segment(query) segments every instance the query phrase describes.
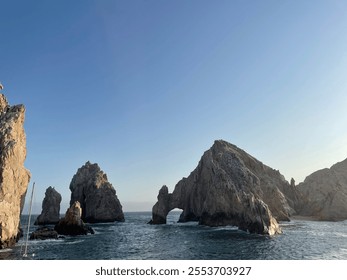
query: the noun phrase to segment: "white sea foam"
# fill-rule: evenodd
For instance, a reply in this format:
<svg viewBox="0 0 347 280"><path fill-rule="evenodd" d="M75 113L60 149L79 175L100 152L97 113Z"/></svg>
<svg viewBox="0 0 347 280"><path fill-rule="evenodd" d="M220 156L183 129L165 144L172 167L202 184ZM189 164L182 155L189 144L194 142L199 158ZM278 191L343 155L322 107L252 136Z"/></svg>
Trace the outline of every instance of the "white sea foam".
<svg viewBox="0 0 347 280"><path fill-rule="evenodd" d="M0 249L0 253L10 252L13 250L11 248L8 248L4 249Z"/></svg>

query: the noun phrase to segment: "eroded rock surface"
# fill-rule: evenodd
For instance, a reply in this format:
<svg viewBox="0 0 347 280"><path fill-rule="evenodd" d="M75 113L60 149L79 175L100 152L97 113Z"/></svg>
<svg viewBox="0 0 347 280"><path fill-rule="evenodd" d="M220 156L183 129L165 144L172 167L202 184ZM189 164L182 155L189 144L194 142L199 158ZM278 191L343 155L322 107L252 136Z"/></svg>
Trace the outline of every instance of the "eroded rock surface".
<svg viewBox="0 0 347 280"><path fill-rule="evenodd" d="M25 196L30 178L30 173L24 166L24 162L26 158L26 137L24 129L25 109L24 105L9 106L5 96L0 93L0 249L13 246L19 237L20 217L24 203Z"/></svg>
<svg viewBox="0 0 347 280"><path fill-rule="evenodd" d="M294 207L298 195L295 186L291 186L279 172L265 165L234 145L224 141L219 140L203 155L196 169L187 177L177 183L173 193L169 193L168 188L164 185L159 192L158 201L153 207L151 223L158 224L165 223L168 212L175 208L183 209L180 219L181 222L192 221L199 221L200 224L212 226L234 225L249 232L273 235L282 232L276 220L289 220L290 215L295 213ZM291 199L287 199L285 193L291 193Z"/></svg>
<svg viewBox="0 0 347 280"><path fill-rule="evenodd" d="M304 181L297 186L298 190L302 193L302 197L299 209L298 210L300 215L313 217L319 220L329 220L334 221L347 219L347 160L337 163L330 168L327 168L317 171L306 177Z"/></svg>
<svg viewBox="0 0 347 280"><path fill-rule="evenodd" d="M50 188L47 188L45 193L45 197L42 203L42 209L41 213L37 218L35 222L35 225L39 225L54 224L58 223L58 222L60 218L60 204L62 200L62 199L61 195L52 187L48 187Z"/></svg>
<svg viewBox="0 0 347 280"><path fill-rule="evenodd" d="M122 206L111 183L108 182L107 176L100 168L97 164L92 164L88 161L85 165L78 169L77 173L74 175L70 184L71 196L70 205L77 201L80 202L82 209L82 217L83 221L91 223L104 222L124 221L124 215L122 210Z"/></svg>
<svg viewBox="0 0 347 280"><path fill-rule="evenodd" d="M76 235L85 235L89 233L94 234L94 232L91 227L88 226L83 223L81 216L82 218L82 209L79 202L77 201L72 204L72 205L67 211L64 218L60 219L60 220L57 225L55 225L54 229L58 234L75 236Z"/></svg>

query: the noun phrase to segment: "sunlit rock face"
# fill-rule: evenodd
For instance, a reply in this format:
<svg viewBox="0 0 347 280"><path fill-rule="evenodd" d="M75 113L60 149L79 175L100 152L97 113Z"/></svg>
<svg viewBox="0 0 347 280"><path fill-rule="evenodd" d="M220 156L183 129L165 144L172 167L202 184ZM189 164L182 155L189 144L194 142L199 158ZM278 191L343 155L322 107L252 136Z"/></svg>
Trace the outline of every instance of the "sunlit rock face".
<svg viewBox="0 0 347 280"><path fill-rule="evenodd" d="M319 170L306 177L305 181L296 186L302 195L302 199L299 207L298 208L299 214L303 216L309 216L319 220L329 220L334 221L347 219L347 160L337 163L330 168Z"/></svg>
<svg viewBox="0 0 347 280"><path fill-rule="evenodd" d="M80 203L77 201L70 206L66 212L65 216L61 219L59 221L55 226L54 229L58 234L75 236L76 235L86 235L89 233L94 234L94 230L89 226L85 225L85 224L82 220L82 209Z"/></svg>
<svg viewBox="0 0 347 280"><path fill-rule="evenodd" d="M236 146L222 140L217 140L209 150L204 153L196 169L187 177L177 183L173 192L169 193L168 188L164 185L159 192L158 201L153 207L151 223L156 224L166 223L166 216L172 209L177 208L184 209L180 217L180 222L197 221L202 225L215 226L234 225L248 232L273 235L282 232L276 220L289 220L290 215L295 213L294 206L297 193L295 186L289 184L279 172L265 165ZM291 199L287 198L285 193L294 193Z"/></svg>
<svg viewBox="0 0 347 280"><path fill-rule="evenodd" d="M24 105L9 106L5 96L0 93L0 248L4 248L13 246L19 237L20 217L24 203L25 196L30 178L30 172L24 166L24 162L26 158L26 137L24 129L25 111Z"/></svg>
<svg viewBox="0 0 347 280"><path fill-rule="evenodd" d="M74 175L70 184L71 195L70 206L76 201L80 202L82 210L82 221L92 223L105 222L124 221L124 215L122 210L122 206L111 183L108 182L107 176L100 168L97 163L93 164L88 161L85 165L78 169L77 173Z"/></svg>

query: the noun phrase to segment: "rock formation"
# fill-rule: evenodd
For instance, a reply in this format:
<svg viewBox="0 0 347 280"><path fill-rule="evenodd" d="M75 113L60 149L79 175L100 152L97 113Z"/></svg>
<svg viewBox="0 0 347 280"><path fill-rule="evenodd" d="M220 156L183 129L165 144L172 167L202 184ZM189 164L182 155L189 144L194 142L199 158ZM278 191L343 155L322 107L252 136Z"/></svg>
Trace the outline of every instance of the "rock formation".
<svg viewBox="0 0 347 280"><path fill-rule="evenodd" d="M108 181L107 176L100 168L97 164L92 164L88 161L85 165L78 169L77 173L74 175L70 184L71 196L70 205L77 201L80 202L82 209L82 220L89 223L104 222L124 221L124 216L120 202L117 197L116 192L112 185Z"/></svg>
<svg viewBox="0 0 347 280"><path fill-rule="evenodd" d="M289 216L294 213L294 206L296 202L297 190L287 182L279 172L265 165L234 145L221 140L215 142L211 149L205 152L196 168L188 177L183 179L176 184L174 191L170 194L167 187L163 186L159 192L158 201L153 207L151 223L158 224L165 223L168 212L175 208L184 209L180 217L180 222L193 221L199 221L199 224L212 226L233 225L250 232L273 235L282 232L276 220L289 220ZM293 193L292 199L287 199L285 193Z"/></svg>
<svg viewBox="0 0 347 280"><path fill-rule="evenodd" d="M296 186L302 195L300 204L297 210L300 215L313 217L319 220L329 220L334 221L347 219L347 158L343 161L335 164L329 169L327 168L317 171L306 177L305 181Z"/></svg>
<svg viewBox="0 0 347 280"><path fill-rule="evenodd" d="M37 218L35 222L35 225L39 225L54 224L58 223L58 222L60 218L60 204L62 200L62 199L61 195L52 187L48 187L50 188L47 188L45 193L45 197L42 203L42 209L41 213Z"/></svg>
<svg viewBox="0 0 347 280"><path fill-rule="evenodd" d="M72 205L67 211L64 218L62 218L54 228L54 229L58 234L67 235L85 235L89 233L94 234L94 232L91 227L85 225L81 218L83 210L82 209L79 202L77 201L72 204Z"/></svg>
<svg viewBox="0 0 347 280"><path fill-rule="evenodd" d="M52 228L44 227L43 227L36 230L30 234L30 240L40 240L53 239L57 239L59 238L58 234L59 233Z"/></svg>
<svg viewBox="0 0 347 280"><path fill-rule="evenodd" d="M19 236L20 216L23 208L25 196L30 178L30 173L24 166L24 162L26 158L26 137L23 126L25 117L25 109L24 105L9 106L5 96L0 93L0 249L12 246L18 240Z"/></svg>

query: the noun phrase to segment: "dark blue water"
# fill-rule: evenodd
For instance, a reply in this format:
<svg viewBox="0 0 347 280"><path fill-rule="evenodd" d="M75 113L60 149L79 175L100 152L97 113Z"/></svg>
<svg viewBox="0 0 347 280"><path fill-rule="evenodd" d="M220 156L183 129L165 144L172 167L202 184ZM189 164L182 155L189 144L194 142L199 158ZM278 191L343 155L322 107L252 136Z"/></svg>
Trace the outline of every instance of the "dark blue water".
<svg viewBox="0 0 347 280"><path fill-rule="evenodd" d="M167 225L147 225L151 217L151 212L139 212L137 213L125 213L126 222L122 223L100 224L91 225L97 233L93 235L74 237L68 237L59 240L29 241L28 245L29 251L33 259L58 260L79 260L90 259L94 260L115 259L130 259L141 260L148 259L165 260L186 259L191 260L198 259L265 260L270 259L298 260L312 259L328 259L332 260L339 259L347 260L347 221L339 222L324 222L295 220L281 224L283 230L283 234L271 237L245 233L233 227L212 228L198 225L194 223L176 223L180 213L170 213ZM14 248L0 252L0 259L18 259L24 243L24 237ZM32 225L31 230L37 228Z"/></svg>

